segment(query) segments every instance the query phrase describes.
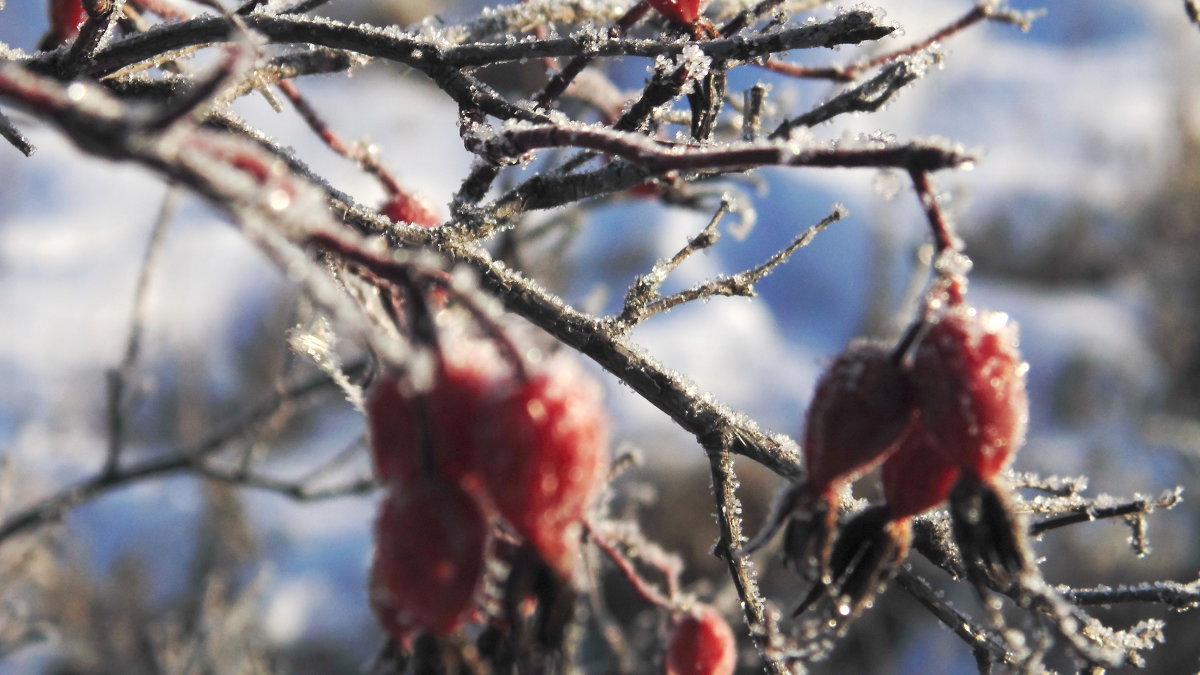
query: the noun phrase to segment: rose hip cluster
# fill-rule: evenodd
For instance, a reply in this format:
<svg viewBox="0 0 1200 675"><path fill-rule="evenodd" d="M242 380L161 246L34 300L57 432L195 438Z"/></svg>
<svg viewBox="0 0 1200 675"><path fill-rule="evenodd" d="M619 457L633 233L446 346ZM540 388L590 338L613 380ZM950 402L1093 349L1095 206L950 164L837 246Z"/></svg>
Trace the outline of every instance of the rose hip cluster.
<svg viewBox="0 0 1200 675"><path fill-rule="evenodd" d="M899 347L857 340L835 359L818 383L806 418L803 449L808 471L805 483L789 490L787 507L792 514L785 530L784 559L802 571L816 570L816 586L800 606L799 613L824 596L832 596L839 615L856 616L907 554L911 538L910 518L949 500L955 538L969 575L981 582L985 576L1005 587L1018 584L1031 567L1025 541L1011 512L1000 475L1024 440L1029 410L1025 379L1027 366L1020 357L1016 325L1004 314L977 309L963 300L960 294L934 289L921 324ZM880 463L885 503L864 510L835 533L840 491Z"/></svg>
<svg viewBox="0 0 1200 675"><path fill-rule="evenodd" d="M379 622L399 644L409 644L416 633L446 636L474 617L493 526L499 520L521 538L543 568L569 586L578 559L583 516L606 475L607 422L597 385L572 364L556 358L537 371L513 375L488 342L441 349L433 382L421 391L397 374L383 373L367 393L366 412L374 471L386 490L374 528L376 547L370 575L371 604Z"/></svg>

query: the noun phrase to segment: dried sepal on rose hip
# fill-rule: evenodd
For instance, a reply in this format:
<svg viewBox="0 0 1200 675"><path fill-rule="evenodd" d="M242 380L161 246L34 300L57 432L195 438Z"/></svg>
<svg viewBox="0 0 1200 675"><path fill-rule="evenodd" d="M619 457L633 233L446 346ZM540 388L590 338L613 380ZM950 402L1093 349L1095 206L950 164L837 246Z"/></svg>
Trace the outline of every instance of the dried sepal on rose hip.
<svg viewBox="0 0 1200 675"><path fill-rule="evenodd" d="M428 391L419 392L399 375L386 372L380 375L368 391L365 406L373 467L378 480L385 484L410 482L420 474L434 475L447 480L477 484L479 471L477 428L484 424L489 414L487 410L492 392L501 386L506 374L498 356L484 343L463 342L444 346Z"/></svg>
<svg viewBox="0 0 1200 675"><path fill-rule="evenodd" d="M673 620L666 651L665 668L666 675L730 675L735 671L737 663L737 648L735 636L729 624L715 608L703 603L686 612L679 613Z"/></svg>
<svg viewBox="0 0 1200 675"><path fill-rule="evenodd" d="M398 643L407 644L414 633L423 631L442 636L458 629L471 613L483 571L488 531L487 521L475 497L456 484L432 478L423 478L395 491L388 491L380 505L374 528L375 548L370 575L370 603L378 622Z"/></svg>
<svg viewBox="0 0 1200 675"><path fill-rule="evenodd" d="M578 554L583 516L605 480L607 466L608 421L598 385L585 371L566 359L554 359L526 379L518 380L492 404L477 441L483 482L498 512L535 548L550 567L565 578L572 578Z"/></svg>
<svg viewBox="0 0 1200 675"><path fill-rule="evenodd" d="M792 516L785 531L784 553L786 562L802 570L819 566L822 580L828 582L828 563L838 511L839 493L844 486L883 461L897 446L913 415L914 402L907 374L894 357L891 346L877 341L859 340L851 343L833 362L819 380L806 416L804 434L805 482L794 489L789 497Z"/></svg>
<svg viewBox="0 0 1200 675"><path fill-rule="evenodd" d="M977 309L962 301L934 307L926 319L928 327L915 346L912 368L922 419L937 452L960 467L960 479L951 494L951 512L956 538L968 568L973 572L985 572L1002 585L1012 585L1031 569L1026 540L1004 494L1008 493L999 476L1024 441L1029 411L1026 381L1027 365L1020 356L1017 326L1005 314Z"/></svg>
<svg viewBox="0 0 1200 675"><path fill-rule="evenodd" d="M882 464L884 504L866 509L855 516L841 529L830 558L831 585L816 587L796 611L801 613L824 594L834 597L837 614L850 620L868 606L879 589L892 575L907 556L911 543L911 518L946 501L959 473L958 463L948 460L933 448L931 441L918 416L913 421L897 448Z"/></svg>

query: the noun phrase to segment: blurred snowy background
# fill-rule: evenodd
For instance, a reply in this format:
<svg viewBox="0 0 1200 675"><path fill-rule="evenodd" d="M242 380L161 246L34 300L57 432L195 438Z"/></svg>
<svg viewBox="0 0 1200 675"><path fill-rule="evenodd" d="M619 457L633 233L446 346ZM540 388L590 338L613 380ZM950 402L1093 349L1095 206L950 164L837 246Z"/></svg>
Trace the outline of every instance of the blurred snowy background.
<svg viewBox="0 0 1200 675"><path fill-rule="evenodd" d="M1200 33L1187 23L1178 0L1019 0L1013 8L1048 10L1027 34L999 24L976 27L942 45L943 64L878 114L841 118L814 131L825 138L884 130L900 138L943 136L983 151L974 171L938 174L976 266L971 289L976 303L1016 317L1031 370L1032 430L1015 468L1049 474L1088 475L1093 492L1155 494L1179 484L1191 498L1200 484ZM141 669L139 639L168 642L171 633L234 606L281 672L349 672L363 667L381 640L363 602L373 495L303 504L267 491L233 490L179 475L142 482L79 506L52 532L49 550L17 538L0 552L2 567L29 551L54 551L54 562L21 561L21 576L0 583L0 673L100 672L120 658ZM39 149L32 159L0 146L0 449L4 463L0 512L5 514L96 472L106 447L105 372L123 358L140 261L166 187L137 169L88 159L52 131L12 114ZM760 222L745 240L725 237L714 249L687 262L672 285L754 266L841 202L852 212L761 284L759 300L714 300L650 320L632 335L650 353L770 429L796 435L820 363L855 335L895 333L926 229L904 177L865 171L763 171L753 195ZM129 433L133 458L184 447L268 392L281 368L304 369L285 347L297 298L268 262L203 202L184 195L154 270ZM456 130L456 109L418 75L377 64L353 76L305 78L299 86L344 136L372 138L403 182L443 206L470 164ZM715 535L701 449L657 411L609 381L618 442L639 448L648 461L623 487L631 501L645 500L645 528L692 561L686 581L708 585L722 603L735 599L707 550ZM644 200L599 207L567 254L578 274L560 279L558 290L584 306L613 308L631 276L678 249L707 217ZM1082 584L1196 579L1200 563L1198 511L1192 501L1149 519L1153 555L1137 559L1119 522L1095 523L1050 533L1038 546L1049 581ZM900 592L891 591L837 652L827 672L913 673L970 671L969 651ZM289 478L360 437L362 421L335 393L266 443L273 473ZM275 114L259 99L247 98L239 110L306 158L338 187L370 204L383 197L374 181L326 150L293 113ZM880 3L906 31L884 47L926 35L966 11L966 0ZM1147 672L1200 671L1199 621L1175 616ZM772 84L771 99L797 111L828 96L832 87L743 68L730 78L731 92L761 80ZM41 2L15 0L0 12L0 42L31 51L46 25ZM420 3L341 0L327 7L337 17L406 24L430 11ZM755 518L777 481L742 462L748 513ZM647 63L632 59L612 65L616 83L640 86ZM786 600L800 591L787 575L767 569L768 593ZM492 74L498 86L534 86L538 68ZM849 59L845 51L790 55L813 65ZM436 4L444 17L469 15L478 5ZM218 563L238 576L199 587ZM1162 610L1115 608L1131 621ZM12 634L32 621L34 634Z"/></svg>

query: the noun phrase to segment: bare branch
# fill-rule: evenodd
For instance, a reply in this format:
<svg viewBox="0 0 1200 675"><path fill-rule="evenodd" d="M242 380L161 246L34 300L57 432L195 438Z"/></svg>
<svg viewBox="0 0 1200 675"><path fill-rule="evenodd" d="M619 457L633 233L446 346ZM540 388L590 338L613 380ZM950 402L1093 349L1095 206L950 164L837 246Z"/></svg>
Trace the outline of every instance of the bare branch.
<svg viewBox="0 0 1200 675"><path fill-rule="evenodd" d="M10 144L27 157L32 156L36 149L22 132L14 126L7 116L0 112L0 136L10 143Z"/></svg>
<svg viewBox="0 0 1200 675"><path fill-rule="evenodd" d="M996 635L953 607L939 596L928 583L916 575L908 568L899 571L895 578L897 583L934 615L940 621L965 643L976 655L991 663L1002 663L1013 668L1020 665L1020 658L1013 653L1012 646L1004 643L1001 637Z"/></svg>
<svg viewBox="0 0 1200 675"><path fill-rule="evenodd" d="M1030 534L1036 537L1048 531L1069 525L1103 519L1147 515L1159 509L1171 509L1182 502L1182 488L1164 491L1158 498L1138 497L1120 503L1110 498L1099 498L1087 500L1083 503L1061 510L1062 515L1035 523L1030 528Z"/></svg>
<svg viewBox="0 0 1200 675"><path fill-rule="evenodd" d="M737 481L734 471L731 450L736 441L733 432L722 428L699 438L708 455L713 489L717 505L717 517L720 533L713 553L725 560L741 602L746 621L768 673L782 675L793 671L781 656L786 649L772 641L778 636L778 613L770 607L759 591L756 578L749 565L749 561L738 553L744 540L742 521L740 515L741 508L735 492Z"/></svg>
<svg viewBox="0 0 1200 675"><path fill-rule="evenodd" d="M1188 611L1200 607L1200 580L1185 583L1160 581L1134 585L1125 585L1113 587L1099 586L1091 588L1075 588L1068 586L1059 586L1054 589L1066 600L1077 605L1109 605L1129 603L1150 603L1168 606L1178 611Z"/></svg>
<svg viewBox="0 0 1200 675"><path fill-rule="evenodd" d="M755 268L726 277L706 282L680 292L648 302L631 317L639 321L653 315L662 313L685 303L717 296L736 297L734 296L753 297L755 293L754 285L779 265L785 262L797 250L811 243L815 236L831 224L845 217L846 213L845 209L839 205L834 208L833 212L818 223L810 227L786 247ZM624 312L618 322L622 322L625 316Z"/></svg>
<svg viewBox="0 0 1200 675"><path fill-rule="evenodd" d="M103 473L112 475L118 471L125 441L124 426L124 407L126 403L126 387L140 353L142 333L146 310L146 306L153 268L161 251L166 232L176 210L178 190L169 186L162 202L143 255L138 278L135 285L127 340L123 357L119 365L107 372L108 413L109 423L109 445Z"/></svg>
<svg viewBox="0 0 1200 675"><path fill-rule="evenodd" d="M254 430L277 414L284 406L296 404L333 388L333 383L328 377L322 375L295 383L251 406L244 415L197 443L177 451L127 465L114 473L100 473L10 515L0 526L0 544L16 535L57 520L71 509L92 499L140 480L193 469L200 460L224 449L233 443L252 434ZM365 365L359 362L347 370L360 373Z"/></svg>

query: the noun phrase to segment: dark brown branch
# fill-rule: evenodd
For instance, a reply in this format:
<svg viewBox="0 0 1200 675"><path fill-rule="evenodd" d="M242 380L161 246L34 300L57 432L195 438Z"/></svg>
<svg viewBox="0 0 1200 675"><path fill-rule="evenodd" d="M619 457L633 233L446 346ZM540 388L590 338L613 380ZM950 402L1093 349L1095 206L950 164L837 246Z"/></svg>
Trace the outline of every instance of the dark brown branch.
<svg viewBox="0 0 1200 675"><path fill-rule="evenodd" d="M1030 527L1030 534L1036 537L1048 531L1075 524L1103 519L1142 515L1146 515L1160 509L1170 509L1182 502L1181 489L1164 491L1157 499L1137 498L1126 502L1100 506L1092 499L1062 515L1037 522Z"/></svg>
<svg viewBox="0 0 1200 675"><path fill-rule="evenodd" d="M586 126L540 125L508 129L482 144L481 151L494 161L505 161L535 149L554 147L577 147L595 150L630 161L655 174L672 171L741 170L767 166L780 166L837 168L900 168L922 173L960 166L976 160L960 148L938 143L919 143L846 149L823 147L803 149L785 143L763 144L734 143L722 148L714 149L664 145L639 134L618 132Z"/></svg>
<svg viewBox="0 0 1200 675"><path fill-rule="evenodd" d="M7 141L20 152L27 157L32 156L36 149L24 134L12 124L11 120L0 111L0 136Z"/></svg>
<svg viewBox="0 0 1200 675"><path fill-rule="evenodd" d="M909 84L920 78L925 73L925 64L906 59L886 67L875 77L834 97L810 111L783 123L770 134L769 139L787 138L793 129L811 127L843 114L854 112L875 112L892 99L894 95Z"/></svg>
<svg viewBox="0 0 1200 675"><path fill-rule="evenodd" d="M767 55L791 50L854 44L879 39L895 31L893 27L877 25L873 13L860 11L847 13L824 23L797 27L750 38L720 39L690 43L668 43L657 40L597 39L576 37L443 47L415 37L399 36L380 28L358 24L353 26L326 19L258 14L241 17L249 27L277 43L304 43L351 51L408 65L439 81L451 70L544 57L568 57L584 55L595 57L636 56L649 58L678 56L689 45L711 59L734 65ZM201 46L231 39L235 29L230 19L221 17L202 17L122 40L97 53L83 71L97 78L172 50Z"/></svg>
<svg viewBox="0 0 1200 675"><path fill-rule="evenodd" d="M736 479L731 451L736 437L730 428L718 427L699 438L708 456L713 489L717 507L717 518L720 535L713 552L725 561L740 599L746 622L767 672L776 675L782 675L792 672L783 658L781 646L772 642L778 637L777 614L762 597L748 559L738 554L744 538L740 503L736 495Z"/></svg>
<svg viewBox="0 0 1200 675"><path fill-rule="evenodd" d="M1188 611L1200 607L1200 580L1187 583L1160 581L1135 585L1110 587L1104 586L1083 589L1061 586L1056 589L1063 598L1072 603L1083 606L1094 605L1108 605L1130 603L1150 603L1168 606L1178 611Z"/></svg>
<svg viewBox="0 0 1200 675"><path fill-rule="evenodd" d="M70 79L76 76L87 61L94 57L105 36L116 22L125 0L83 0L83 6L88 16L57 70L64 79Z"/></svg>

